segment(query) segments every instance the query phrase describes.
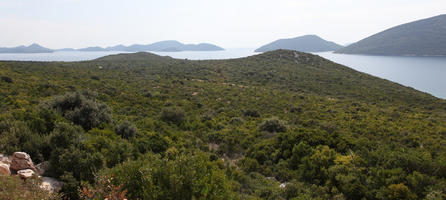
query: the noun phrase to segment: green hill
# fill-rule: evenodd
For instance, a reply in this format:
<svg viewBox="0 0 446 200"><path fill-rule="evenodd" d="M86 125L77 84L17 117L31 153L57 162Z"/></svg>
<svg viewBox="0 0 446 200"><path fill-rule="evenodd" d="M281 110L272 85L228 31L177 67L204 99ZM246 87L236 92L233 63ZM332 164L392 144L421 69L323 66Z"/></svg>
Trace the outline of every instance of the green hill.
<svg viewBox="0 0 446 200"><path fill-rule="evenodd" d="M333 42L327 41L315 35L306 35L298 37L287 39L280 39L271 43L265 45L255 50L257 52L264 52L276 50L281 49L293 50L305 52L315 52L330 51L334 51L344 47Z"/></svg>
<svg viewBox="0 0 446 200"><path fill-rule="evenodd" d="M195 61L163 57L148 53L120 54L83 62L0 62L0 153L10 154L15 151L27 151L35 163L49 160L52 167L47 173L66 182L63 192L68 198L77 198L79 188L123 188L129 199L404 199L444 198L446 182L446 101L404 86L359 72L311 54L285 50L279 50L239 59ZM111 177L114 187L106 187L100 177Z"/></svg>
<svg viewBox="0 0 446 200"><path fill-rule="evenodd" d="M337 51L335 53L354 54L390 55L419 56L446 56L446 14L437 16L397 26L386 30L359 41Z"/></svg>

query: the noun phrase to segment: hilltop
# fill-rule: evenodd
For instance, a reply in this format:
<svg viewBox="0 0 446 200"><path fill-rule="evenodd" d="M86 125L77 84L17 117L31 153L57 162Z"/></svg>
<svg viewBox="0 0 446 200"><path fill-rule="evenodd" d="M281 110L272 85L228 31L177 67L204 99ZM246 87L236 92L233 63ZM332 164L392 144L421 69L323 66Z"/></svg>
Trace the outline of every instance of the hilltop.
<svg viewBox="0 0 446 200"><path fill-rule="evenodd" d="M327 41L315 35L306 35L298 37L287 39L280 39L271 43L265 45L255 50L257 52L263 52L281 49L293 50L305 52L315 52L330 51L334 51L344 47L340 45L333 42Z"/></svg>
<svg viewBox="0 0 446 200"><path fill-rule="evenodd" d="M18 151L27 152L34 163L50 162L51 168L45 173L63 182L62 191L66 198L79 199L79 192L102 191L125 192L127 199L151 199L155 200L176 199L338 199L342 200L367 199L442 199L446 181L446 101L408 87L362 73L312 54L288 50L277 50L243 58L224 60L186 60L160 56L150 53L118 54L83 62L0 62L0 154L10 155Z"/></svg>
<svg viewBox="0 0 446 200"><path fill-rule="evenodd" d="M335 52L335 53L354 54L388 55L417 56L446 56L446 14L437 16L412 22L396 26L371 36L350 45Z"/></svg>

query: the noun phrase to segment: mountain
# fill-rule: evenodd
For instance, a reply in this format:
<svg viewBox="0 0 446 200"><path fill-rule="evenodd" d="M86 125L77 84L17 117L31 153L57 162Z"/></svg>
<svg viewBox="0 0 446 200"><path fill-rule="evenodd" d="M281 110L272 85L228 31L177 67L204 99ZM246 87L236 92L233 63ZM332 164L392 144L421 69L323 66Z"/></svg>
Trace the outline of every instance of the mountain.
<svg viewBox="0 0 446 200"><path fill-rule="evenodd" d="M289 39L281 39L268 44L261 47L255 50L255 52L263 52L275 50L279 49L283 49L294 50L304 52L313 52L330 51L334 51L344 47L340 45L333 42L327 41L315 35L306 35L298 37Z"/></svg>
<svg viewBox="0 0 446 200"><path fill-rule="evenodd" d="M128 46L120 45L105 48L105 49L99 48L95 48L99 51L107 50L110 51L125 51L129 52L152 51L174 52L179 51L217 51L224 50L224 49L215 45L207 43L193 44L184 44L174 40L169 40L165 41L162 41L146 45L136 44ZM94 50L96 49L92 49L90 50Z"/></svg>
<svg viewBox="0 0 446 200"><path fill-rule="evenodd" d="M400 25L386 30L359 41L337 51L334 53L353 54L387 55L419 56L446 56L446 14L445 14Z"/></svg>
<svg viewBox="0 0 446 200"><path fill-rule="evenodd" d="M53 51L76 51L76 49L72 48L64 48L60 49L56 49Z"/></svg>
<svg viewBox="0 0 446 200"><path fill-rule="evenodd" d="M0 53L49 53L53 52L53 50L43 47L37 44L33 44L29 46L21 46L9 48L0 48Z"/></svg>
<svg viewBox="0 0 446 200"><path fill-rule="evenodd" d="M86 47L88 48L75 49L78 51L107 51L106 49L99 47Z"/></svg>

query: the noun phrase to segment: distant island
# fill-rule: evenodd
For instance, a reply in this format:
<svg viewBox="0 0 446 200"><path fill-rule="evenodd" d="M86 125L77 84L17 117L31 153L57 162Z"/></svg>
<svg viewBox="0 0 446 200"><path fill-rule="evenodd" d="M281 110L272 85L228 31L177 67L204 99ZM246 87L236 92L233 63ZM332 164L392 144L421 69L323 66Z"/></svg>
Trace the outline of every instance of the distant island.
<svg viewBox="0 0 446 200"><path fill-rule="evenodd" d="M446 14L437 16L400 25L386 30L352 44L335 52L335 53L350 54L390 55L405 56L446 56Z"/></svg>
<svg viewBox="0 0 446 200"><path fill-rule="evenodd" d="M298 37L287 39L280 39L278 40L263 46L255 50L255 52L264 52L276 50L281 49L294 50L304 52L315 52L330 51L334 51L342 48L343 46L323 39L318 36L314 35L306 35Z"/></svg>
<svg viewBox="0 0 446 200"><path fill-rule="evenodd" d="M37 44L31 44L33 45L25 46L20 46L8 48L0 48L0 53L50 53L55 51L41 46Z"/></svg>
<svg viewBox="0 0 446 200"><path fill-rule="evenodd" d="M57 49L53 50L48 48L43 47L37 44L33 44L29 46L21 46L9 48L0 48L0 53L51 53L57 51L116 51L137 52L144 51L167 52L192 51L220 51L225 49L218 46L211 44L207 43L193 44L184 44L180 42L173 40L169 40L165 41L162 41L146 45L136 44L128 46L120 45L105 48L99 47L90 47L77 49L69 48Z"/></svg>

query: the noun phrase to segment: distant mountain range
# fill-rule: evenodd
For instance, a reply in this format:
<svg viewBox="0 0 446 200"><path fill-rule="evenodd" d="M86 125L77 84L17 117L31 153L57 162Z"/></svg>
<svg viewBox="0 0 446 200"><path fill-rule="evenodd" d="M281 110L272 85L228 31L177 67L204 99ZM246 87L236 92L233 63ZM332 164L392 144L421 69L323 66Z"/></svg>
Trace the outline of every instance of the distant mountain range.
<svg viewBox="0 0 446 200"><path fill-rule="evenodd" d="M37 44L33 44L29 46L21 46L9 48L0 48L0 53L50 53L55 51L41 46Z"/></svg>
<svg viewBox="0 0 446 200"><path fill-rule="evenodd" d="M391 28L376 34L352 44L335 52L335 53L352 54L390 55L417 56L446 56L446 14L438 16L416 21Z"/></svg>
<svg viewBox="0 0 446 200"><path fill-rule="evenodd" d="M50 53L56 51L125 51L130 52L151 51L166 52L189 51L219 51L224 49L218 46L211 44L207 43L193 44L184 44L174 40L168 40L146 45L135 44L130 46L119 45L111 47L104 48L100 47L90 47L78 49L69 48L57 49L54 50L43 47L37 44L33 44L29 46L21 46L9 48L0 48L0 53Z"/></svg>
<svg viewBox="0 0 446 200"><path fill-rule="evenodd" d="M343 48L343 46L323 39L318 36L314 35L305 35L299 37L287 39L280 39L278 40L263 46L255 50L257 52L265 52L280 49L294 50L304 52L315 52L330 51L334 51Z"/></svg>

